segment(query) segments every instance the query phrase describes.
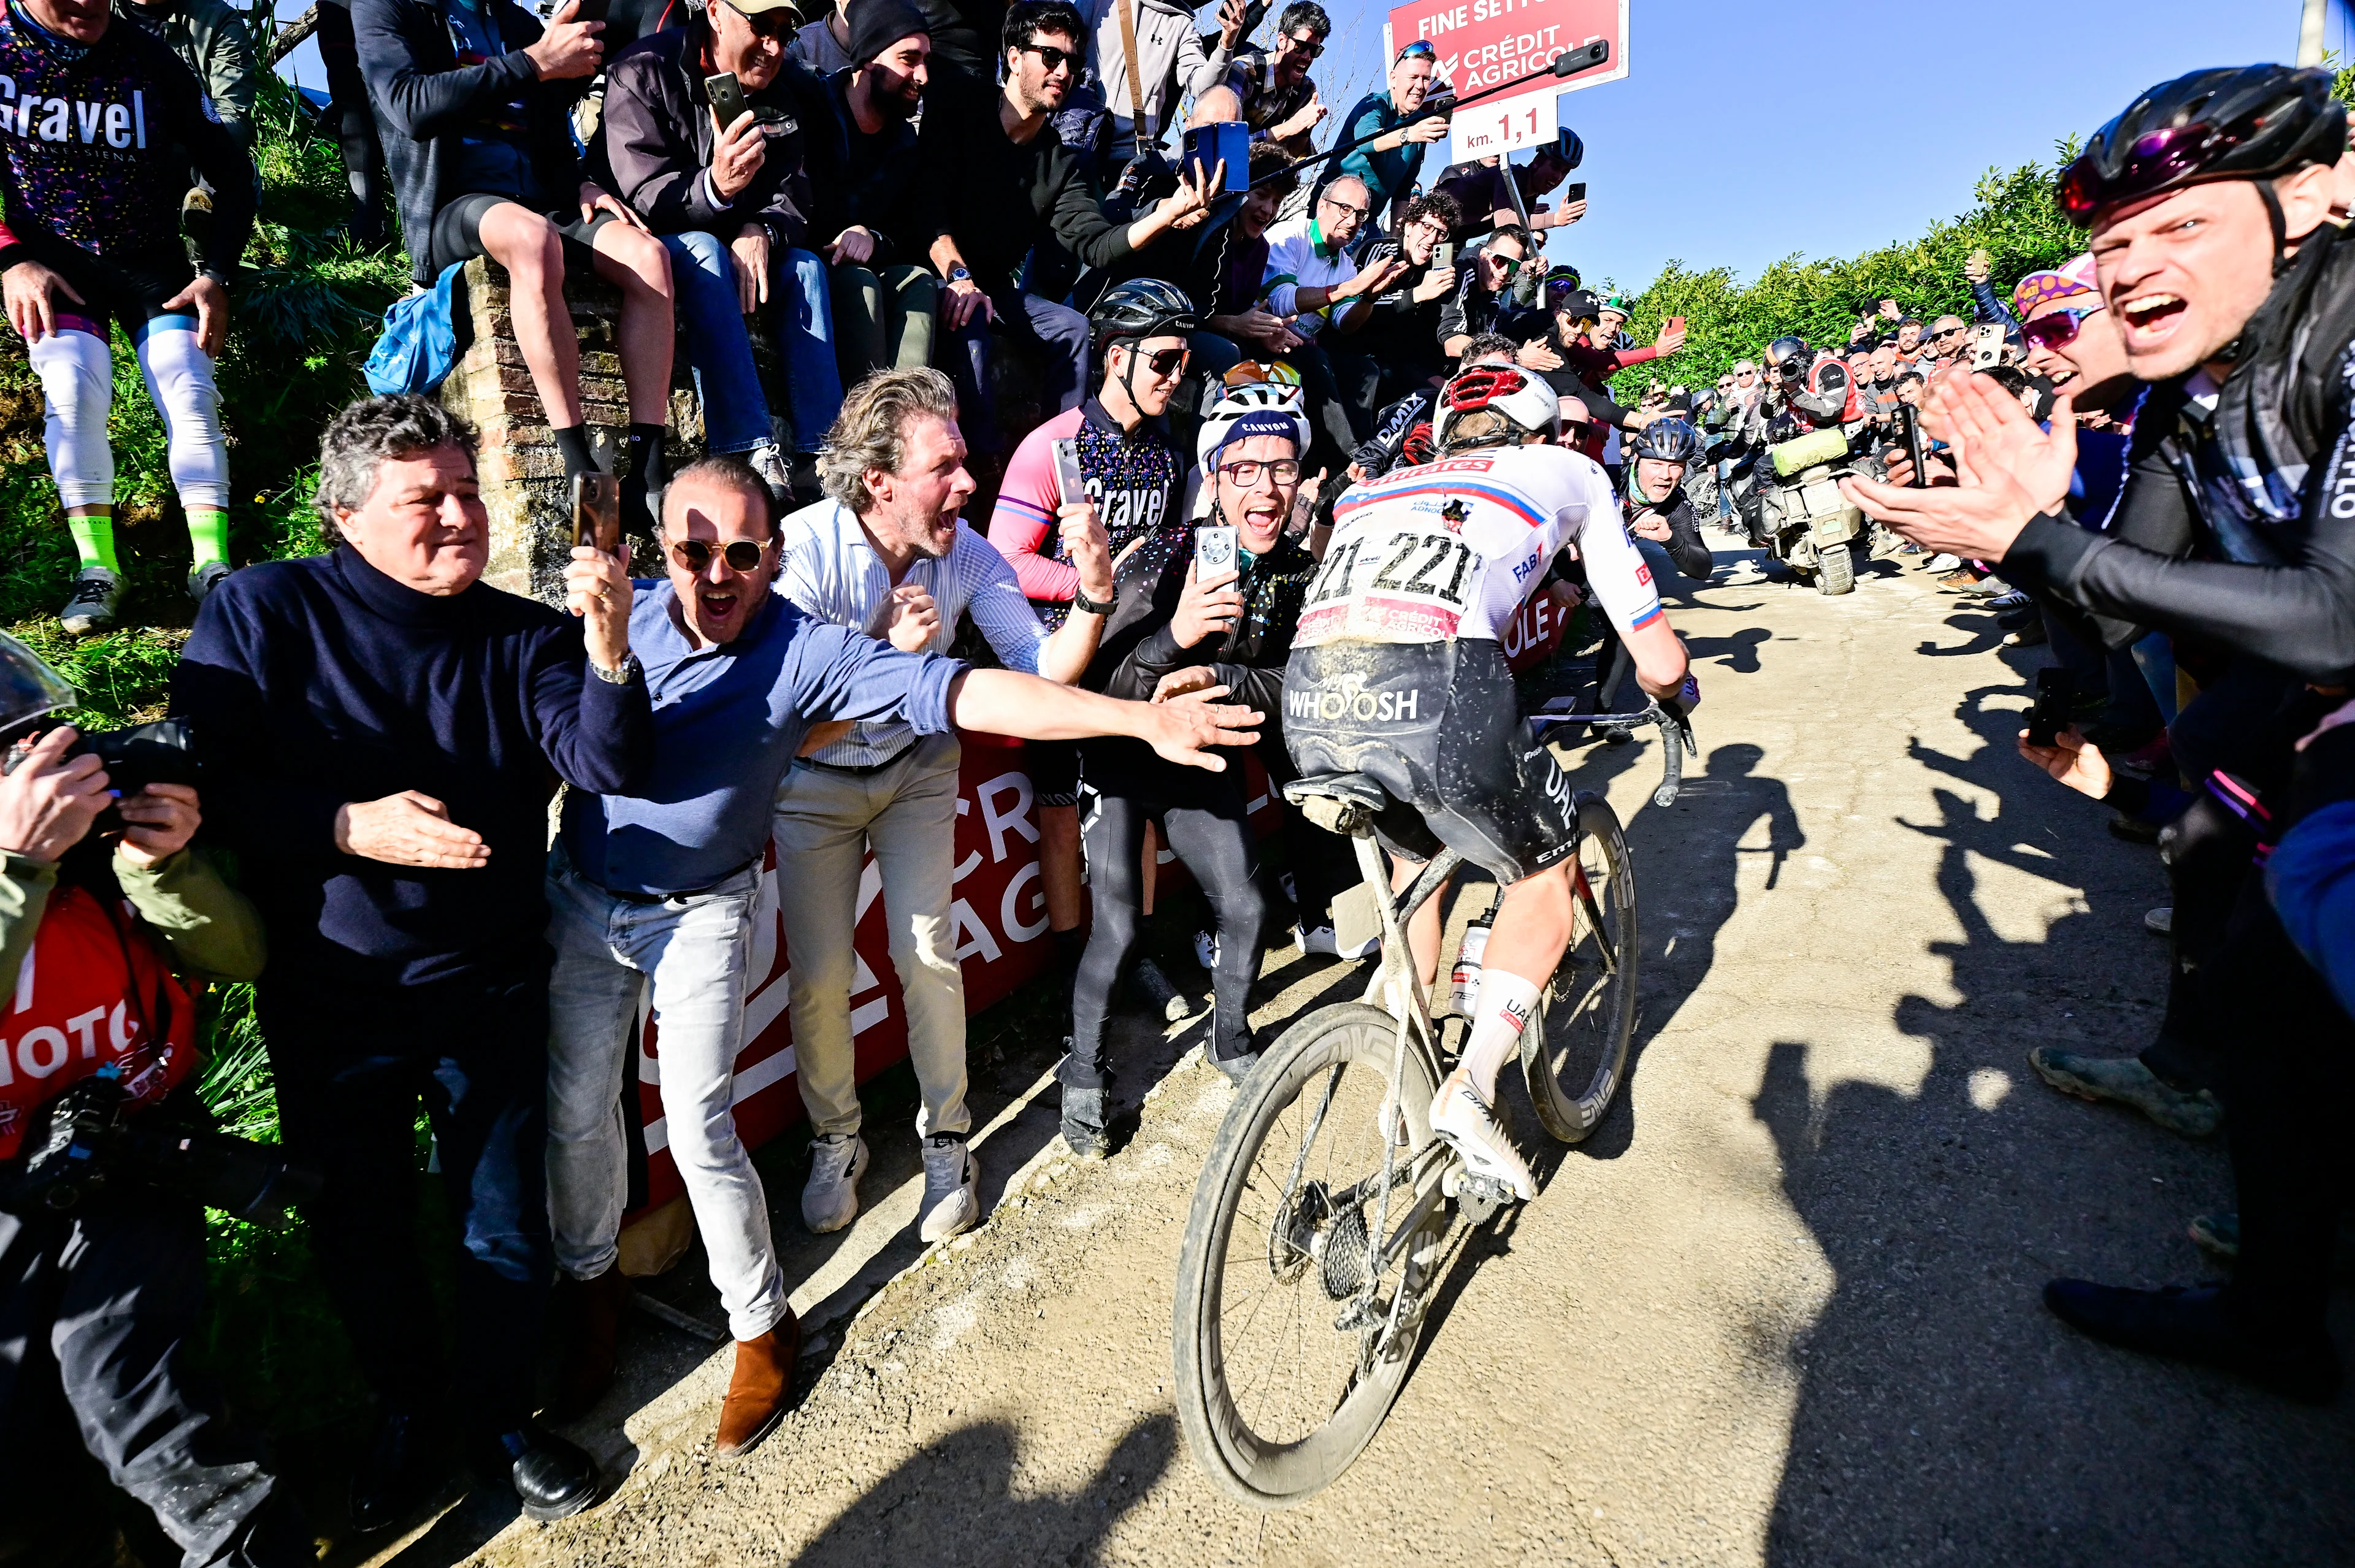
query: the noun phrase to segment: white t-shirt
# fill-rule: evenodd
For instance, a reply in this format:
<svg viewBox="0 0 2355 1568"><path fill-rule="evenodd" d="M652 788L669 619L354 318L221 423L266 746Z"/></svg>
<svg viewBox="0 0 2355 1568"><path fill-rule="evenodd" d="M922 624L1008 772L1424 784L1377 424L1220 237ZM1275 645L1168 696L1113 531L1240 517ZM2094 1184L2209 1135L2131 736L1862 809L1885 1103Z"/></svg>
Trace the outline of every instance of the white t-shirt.
<svg viewBox="0 0 2355 1568"><path fill-rule="evenodd" d="M1397 471L1348 490L1335 507L1335 530L1299 619L1295 646L1353 640L1422 644L1456 638L1497 639L1560 549L1573 543L1585 565L1589 591L1622 635L1649 624L1662 614L1649 570L1628 534L1606 475L1583 453L1554 446L1518 446L1476 452Z"/></svg>

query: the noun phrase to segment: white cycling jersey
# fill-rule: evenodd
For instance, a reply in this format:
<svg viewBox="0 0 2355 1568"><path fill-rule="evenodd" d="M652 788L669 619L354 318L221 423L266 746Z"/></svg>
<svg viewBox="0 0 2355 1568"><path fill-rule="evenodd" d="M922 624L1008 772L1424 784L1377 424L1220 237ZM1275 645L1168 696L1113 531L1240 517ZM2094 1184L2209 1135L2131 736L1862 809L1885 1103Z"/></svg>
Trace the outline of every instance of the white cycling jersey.
<svg viewBox="0 0 2355 1568"><path fill-rule="evenodd" d="M1397 471L1349 489L1335 507L1335 531L1298 620L1295 647L1345 640L1424 644L1457 638L1497 639L1560 549L1572 544L1585 565L1588 589L1622 635L1657 621L1663 612L1647 567L1628 534L1612 487L1601 467L1581 453L1556 446L1534 445L1481 450Z"/></svg>

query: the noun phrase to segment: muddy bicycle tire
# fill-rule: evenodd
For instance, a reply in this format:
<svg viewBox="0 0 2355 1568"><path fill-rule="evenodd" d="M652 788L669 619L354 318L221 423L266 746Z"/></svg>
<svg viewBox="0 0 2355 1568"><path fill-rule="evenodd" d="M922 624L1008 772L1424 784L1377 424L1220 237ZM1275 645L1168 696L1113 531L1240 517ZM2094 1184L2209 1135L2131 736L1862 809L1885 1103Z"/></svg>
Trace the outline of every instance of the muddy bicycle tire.
<svg viewBox="0 0 2355 1568"><path fill-rule="evenodd" d="M1339 1477L1369 1443L1400 1392L1423 1326L1420 1304L1393 1338L1388 1354L1365 1366L1371 1330L1336 1328L1346 1300L1326 1281L1351 1273L1348 1247L1294 1245L1308 1188L1329 1190L1310 1176L1316 1143L1328 1125L1340 1136L1355 1132L1378 1188L1381 1134L1398 1020L1374 1006L1349 1002L1321 1008L1284 1032L1231 1104L1198 1182L1178 1263L1173 1328L1174 1387L1180 1427L1196 1461L1224 1494L1252 1508L1275 1510L1299 1503ZM1286 1323L1302 1352L1334 1364L1337 1374L1316 1379L1285 1421L1259 1395L1273 1378L1299 1369L1267 1361L1260 1342L1273 1337L1277 1358L1284 1356ZM1402 1284L1426 1300L1434 1255L1454 1215L1443 1200L1425 1220L1398 1264L1384 1273L1390 1303ZM1429 1106L1436 1089L1427 1058L1411 1047L1400 1095L1409 1141L1396 1157L1399 1168L1430 1142ZM1256 1332L1261 1313L1285 1295L1284 1267L1292 1269L1288 1318L1271 1336ZM1407 1217L1413 1189L1393 1188L1386 1226L1393 1234ZM1374 1221L1369 1199L1352 1232L1337 1216L1322 1235L1360 1238ZM1239 1326L1228 1322L1230 1307L1239 1316L1263 1286L1266 1292ZM1363 1283L1363 1251L1353 1268L1358 1285ZM1305 1162L1295 1186L1295 1155Z"/></svg>
<svg viewBox="0 0 2355 1568"><path fill-rule="evenodd" d="M1599 1125L1622 1084L1635 1020L1640 952L1631 857L1620 822L1609 805L1598 796L1582 795L1579 802L1577 861L1601 910L1619 966L1615 972L1604 968L1593 919L1582 901L1573 911L1573 935L1520 1038L1520 1058L1531 1101L1540 1124L1561 1143L1580 1143ZM1678 735L1664 729L1662 742L1672 749L1681 744Z"/></svg>

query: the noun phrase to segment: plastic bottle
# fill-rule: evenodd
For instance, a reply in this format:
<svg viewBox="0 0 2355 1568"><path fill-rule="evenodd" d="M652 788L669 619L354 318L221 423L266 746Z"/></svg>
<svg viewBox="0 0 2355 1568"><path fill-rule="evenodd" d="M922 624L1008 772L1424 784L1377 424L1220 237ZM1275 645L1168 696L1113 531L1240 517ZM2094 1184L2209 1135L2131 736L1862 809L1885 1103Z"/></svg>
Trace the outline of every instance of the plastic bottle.
<svg viewBox="0 0 2355 1568"><path fill-rule="evenodd" d="M1492 927L1487 923L1476 923L1467 926L1451 974L1451 1010L1460 1017L1470 1020L1477 1003L1484 951Z"/></svg>

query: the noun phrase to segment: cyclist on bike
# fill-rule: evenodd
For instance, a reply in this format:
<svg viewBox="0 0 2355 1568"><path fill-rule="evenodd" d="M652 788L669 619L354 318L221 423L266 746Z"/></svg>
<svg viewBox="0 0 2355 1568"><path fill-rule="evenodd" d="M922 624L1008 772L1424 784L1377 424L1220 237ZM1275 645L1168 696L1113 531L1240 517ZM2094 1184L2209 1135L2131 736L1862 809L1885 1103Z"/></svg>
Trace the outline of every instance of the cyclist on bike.
<svg viewBox="0 0 2355 1568"><path fill-rule="evenodd" d="M1291 756L1305 775L1359 771L1379 782L1395 800L1375 821L1379 837L1401 862L1423 862L1445 845L1492 873L1505 890L1486 952L1479 1006L1461 1061L1433 1100L1432 1125L1476 1172L1534 1197L1532 1176L1492 1115L1495 1084L1572 934L1574 893L1565 863L1578 839L1571 781L1517 713L1513 680L1497 639L1523 600L1545 581L1557 553L1575 548L1593 594L1630 651L1643 688L1680 711L1688 666L1601 468L1584 455L1549 444L1560 431L1560 398L1540 376L1508 365L1465 368L1440 393L1436 460L1354 486L1337 506L1336 532L1302 613L1284 683L1284 727ZM1418 911L1408 934L1425 983L1436 972L1438 901Z"/></svg>

